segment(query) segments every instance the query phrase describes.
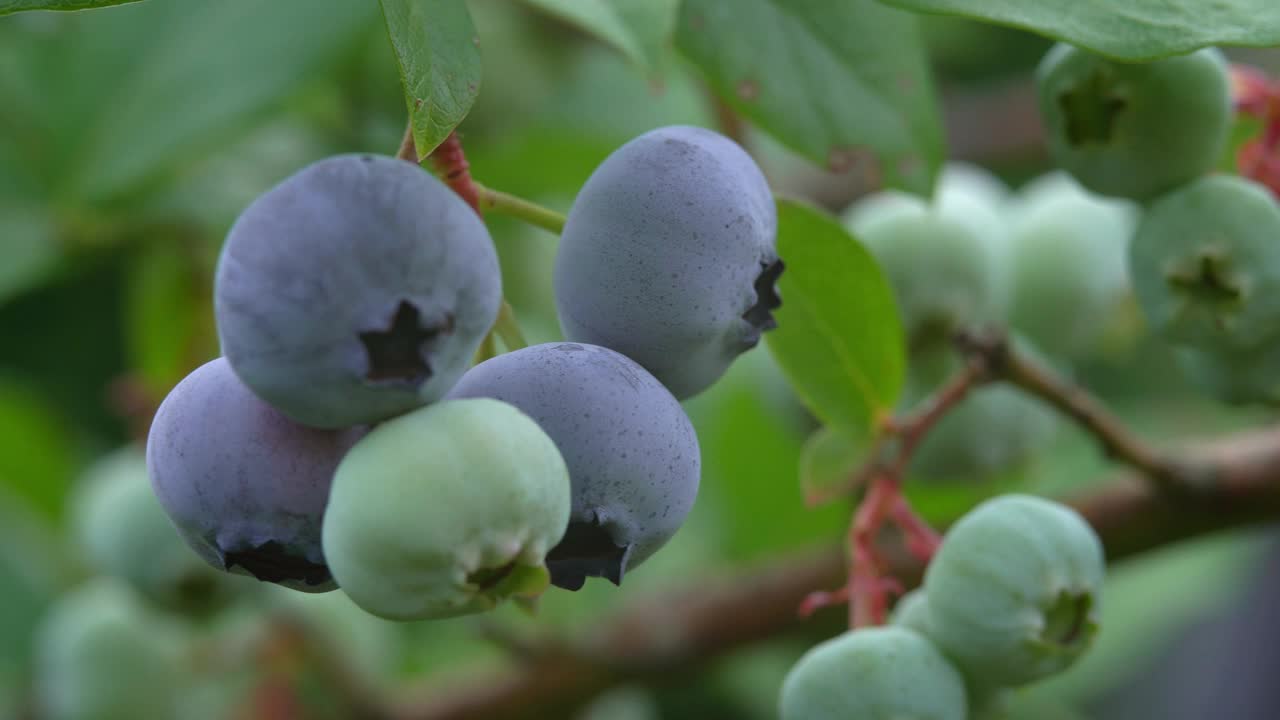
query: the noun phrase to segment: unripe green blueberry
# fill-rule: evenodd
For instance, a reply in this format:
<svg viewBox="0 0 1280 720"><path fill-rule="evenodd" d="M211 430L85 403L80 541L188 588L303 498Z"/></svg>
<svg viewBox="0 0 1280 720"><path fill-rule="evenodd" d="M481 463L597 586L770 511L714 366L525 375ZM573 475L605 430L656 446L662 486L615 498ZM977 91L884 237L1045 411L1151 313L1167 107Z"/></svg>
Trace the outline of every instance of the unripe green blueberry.
<svg viewBox="0 0 1280 720"><path fill-rule="evenodd" d="M1272 341L1256 349L1232 351L1179 348L1175 350L1175 359L1181 370L1196 387L1222 402L1235 405L1257 404L1264 405L1280 405L1280 343Z"/></svg>
<svg viewBox="0 0 1280 720"><path fill-rule="evenodd" d="M927 596L923 588L916 588L900 598L894 607L889 621L893 625L910 629L932 640L933 629ZM996 720L1003 717L1001 713L1005 692L1004 688L987 685L978 678L965 677L966 694L969 705L969 718L973 719Z"/></svg>
<svg viewBox="0 0 1280 720"><path fill-rule="evenodd" d="M975 164L957 161L945 163L938 176L936 193L940 196L955 194L967 196L974 200L993 207L999 206L1007 200L1010 193L1008 185L997 176L985 168Z"/></svg>
<svg viewBox="0 0 1280 720"><path fill-rule="evenodd" d="M894 625L853 630L814 647L799 660L784 680L780 701L780 720L902 720L906 718L925 720L963 720L966 716L966 695L962 676L928 639L912 630Z"/></svg>
<svg viewBox="0 0 1280 720"><path fill-rule="evenodd" d="M1055 502L1024 495L1006 495L984 502L960 519L947 533L940 548L927 569L924 583L930 614L931 639L968 675L990 685L1014 686L1035 681L1066 669L1085 653L1097 632L1105 564L1102 544L1090 526L1073 510Z"/></svg>
<svg viewBox="0 0 1280 720"><path fill-rule="evenodd" d="M570 479L563 459L552 440L532 419L507 403L487 398L442 401L379 425L351 448L335 474L323 525L323 549L335 581L355 603L374 615L396 620L440 618L488 610L508 596L541 590L547 583L545 554L563 538L570 515Z"/></svg>
<svg viewBox="0 0 1280 720"><path fill-rule="evenodd" d="M1280 336L1280 218L1280 206L1264 186L1234 175L1214 175L1198 180L1157 200L1144 216L1131 245L1129 266L1136 296L1151 328L1168 342L1207 350L1248 349Z"/></svg>
<svg viewBox="0 0 1280 720"><path fill-rule="evenodd" d="M896 195L867 197L847 213L848 226L873 254L888 277L900 309L905 329L913 345L928 344L948 338L957 328L1001 315L1001 281L994 246L984 239L971 221L957 217L942 207L915 203Z"/></svg>
<svg viewBox="0 0 1280 720"><path fill-rule="evenodd" d="M126 580L144 597L168 609L200 613L222 608L244 585L240 578L217 571L192 550L182 539L152 490L143 452L128 446L97 461L82 477L73 500L73 520L81 546L90 565L99 572Z"/></svg>
<svg viewBox="0 0 1280 720"><path fill-rule="evenodd" d="M1038 182L1009 206L1011 233L1008 251L1011 282L1010 324L1052 355L1067 358L1080 357L1096 349L1129 290L1126 264L1128 247L1137 219L1136 209L1129 203L1092 195L1061 173L1054 173Z"/></svg>
<svg viewBox="0 0 1280 720"><path fill-rule="evenodd" d="M1218 50L1209 47L1190 54L1141 63L1119 62L1061 43L1047 54L1036 72L1037 93L1049 151L1055 163L1075 176L1085 187L1102 194L1144 201L1207 174L1216 164L1225 144L1232 116L1231 94L1226 60Z"/></svg>
<svg viewBox="0 0 1280 720"><path fill-rule="evenodd" d="M890 619L892 625L908 628L928 637L931 631L927 596L922 588L917 588L902 596L894 606Z"/></svg>
<svg viewBox="0 0 1280 720"><path fill-rule="evenodd" d="M112 578L99 578L70 592L51 607L37 629L35 678L37 698L44 717L54 720L123 720L127 718L163 720L179 717L182 642L177 630L148 615L127 586Z"/></svg>
<svg viewBox="0 0 1280 720"><path fill-rule="evenodd" d="M1041 402L1012 387L997 384L975 388L933 427L914 452L910 468L912 475L929 480L970 480L1013 470L1029 462L1052 443L1060 424L1056 414ZM904 397L908 406L914 406L939 388L962 367L957 355L949 346L918 351L913 357ZM1032 344L1019 337L1014 340L1020 352L1037 356L1038 352Z"/></svg>

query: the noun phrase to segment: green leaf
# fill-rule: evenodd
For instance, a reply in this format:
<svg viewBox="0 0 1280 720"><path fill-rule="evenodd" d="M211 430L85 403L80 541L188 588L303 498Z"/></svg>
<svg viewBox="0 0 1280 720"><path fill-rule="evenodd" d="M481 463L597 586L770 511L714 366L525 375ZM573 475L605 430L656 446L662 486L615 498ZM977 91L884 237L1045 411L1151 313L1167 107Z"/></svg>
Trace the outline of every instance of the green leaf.
<svg viewBox="0 0 1280 720"><path fill-rule="evenodd" d="M787 266L778 283L783 302L776 314L778 328L766 334L767 344L801 399L826 423L857 432L869 432L876 419L893 411L904 384L905 340L895 301L887 280L869 252L847 232L835 218L796 201L779 200L778 249Z"/></svg>
<svg viewBox="0 0 1280 720"><path fill-rule="evenodd" d="M0 15L4 15L17 12L37 10L72 11L99 8L135 2L139 0L0 0Z"/></svg>
<svg viewBox="0 0 1280 720"><path fill-rule="evenodd" d="M45 399L31 389L21 378L0 377L0 487L47 518L55 518L60 515L63 501L76 470L76 455L69 443L71 430L49 406Z"/></svg>
<svg viewBox="0 0 1280 720"><path fill-rule="evenodd" d="M125 298L125 339L131 369L150 391L160 398L191 370L196 360L217 349L196 345L201 338L213 342L211 291L199 276L194 248L181 244L179 238L163 237L141 250L127 268L128 273Z"/></svg>
<svg viewBox="0 0 1280 720"><path fill-rule="evenodd" d="M1187 53L1208 45L1229 45L1262 47L1280 45L1280 4L1272 0L1218 0L1212 3L1201 0L882 0L887 3L904 9L934 14L956 15L982 21L1025 29L1119 59L1139 61Z"/></svg>
<svg viewBox="0 0 1280 720"><path fill-rule="evenodd" d="M944 156L944 140L932 81L916 18L870 0L684 0L676 32L677 47L703 71L712 87L730 104L784 144L833 171L846 172L857 166L876 185L886 184L927 196Z"/></svg>
<svg viewBox="0 0 1280 720"><path fill-rule="evenodd" d="M847 496L860 488L860 479L854 475L867 458L870 441L868 435L855 433L842 428L826 426L815 431L807 440L802 450L799 462L800 484L807 504L813 508Z"/></svg>
<svg viewBox="0 0 1280 720"><path fill-rule="evenodd" d="M55 233L52 220L43 212L32 209L0 206L0 263L0 304L39 283L57 265L61 252Z"/></svg>
<svg viewBox="0 0 1280 720"><path fill-rule="evenodd" d="M419 159L424 158L441 143L466 116L478 95L482 71L479 39L466 5L458 0L380 0L391 44L399 67Z"/></svg>
<svg viewBox="0 0 1280 720"><path fill-rule="evenodd" d="M236 140L270 108L283 104L298 88L374 28L377 9L366 3L346 0L219 0L163 0L130 4L99 13L66 13L41 17L42 23L0 23L0 97L16 99L0 113L0 126L21 137L22 165L37 167L42 176L34 180L62 206L79 210L89 201L98 205L132 200L193 159Z"/></svg>
<svg viewBox="0 0 1280 720"><path fill-rule="evenodd" d="M495 596L502 597L519 597L530 598L539 596L549 588L551 579L549 570L543 565L530 565L516 564L512 569L492 591Z"/></svg>
<svg viewBox="0 0 1280 720"><path fill-rule="evenodd" d="M810 547L838 536L848 523L849 508L835 503L819 509L806 508L795 480L803 443L814 422L790 390L785 377L767 352L749 352L738 358L713 388L684 403L697 432L702 456L702 482L698 506L714 516L717 534L709 543L726 556L737 561L761 558L790 549Z"/></svg>
<svg viewBox="0 0 1280 720"><path fill-rule="evenodd" d="M656 71L673 33L679 0L525 0L526 3L594 35L617 49L648 74Z"/></svg>

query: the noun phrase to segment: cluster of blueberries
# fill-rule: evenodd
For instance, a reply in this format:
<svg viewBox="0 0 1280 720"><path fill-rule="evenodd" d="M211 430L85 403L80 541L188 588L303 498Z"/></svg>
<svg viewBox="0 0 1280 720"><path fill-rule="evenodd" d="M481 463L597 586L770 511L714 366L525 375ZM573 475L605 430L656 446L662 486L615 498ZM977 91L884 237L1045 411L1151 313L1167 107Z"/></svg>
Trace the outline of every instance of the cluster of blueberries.
<svg viewBox="0 0 1280 720"><path fill-rule="evenodd" d="M783 684L780 700L781 720L818 720L926 718L933 720L995 719L1006 716L1013 691L1066 670L1086 653L1098 631L1105 561L1102 543L1087 522L1070 507L1034 496L1004 495L978 505L950 528L926 571L923 586L899 600L888 625L853 630L813 647L793 666Z"/></svg>
<svg viewBox="0 0 1280 720"><path fill-rule="evenodd" d="M1280 404L1280 261L1280 203L1267 187L1239 175L1213 172L1225 159L1234 114L1231 70L1223 55L1215 48L1146 63L1118 63L1069 46L1058 46L1043 60L1037 75L1039 99L1053 159L1088 188L1105 195L1141 202L1141 217L1129 247L1128 267L1136 298L1152 331L1175 348L1188 378L1220 400L1235 403ZM1247 167L1247 153L1231 159Z"/></svg>
<svg viewBox="0 0 1280 720"><path fill-rule="evenodd" d="M697 437L679 402L712 385L739 354L757 345L780 303L775 285L783 266L775 251L776 209L763 173L736 143L709 130L675 125L645 133L611 154L584 185L567 218L554 269L557 308L567 341L531 346L471 365L502 304L501 276L493 242L478 215L443 183L415 164L387 157L341 154L305 168L256 199L235 222L222 250L215 281L215 315L224 356L196 369L169 393L155 416L145 456L154 493L188 544L213 567L312 593L340 588L368 613L405 621L482 611L509 597L537 594L549 583L574 591L593 575L616 583L676 534L695 500L701 470Z"/></svg>

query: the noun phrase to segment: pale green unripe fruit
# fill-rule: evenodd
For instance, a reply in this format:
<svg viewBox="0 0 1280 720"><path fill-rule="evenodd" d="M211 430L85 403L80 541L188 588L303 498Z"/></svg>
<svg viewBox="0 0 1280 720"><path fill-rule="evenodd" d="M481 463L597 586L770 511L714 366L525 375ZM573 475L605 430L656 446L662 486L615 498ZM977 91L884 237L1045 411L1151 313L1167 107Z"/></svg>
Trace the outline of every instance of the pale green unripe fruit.
<svg viewBox="0 0 1280 720"><path fill-rule="evenodd" d="M564 536L570 513L570 480L565 464L554 443L533 420L509 404L486 398L443 401L379 425L351 448L335 474L323 527L324 554L337 583L355 603L374 615L396 620L439 618L489 610L508 596L542 591L548 581L544 555Z"/></svg>
<svg viewBox="0 0 1280 720"><path fill-rule="evenodd" d="M950 203L929 204L898 193L871 195L850 208L846 216L846 224L874 255L889 279L909 337L913 345L944 341L958 328L999 317L1003 312L1002 282L995 245L969 213L956 211ZM956 207L970 205L968 197L955 202Z"/></svg>
<svg viewBox="0 0 1280 720"><path fill-rule="evenodd" d="M928 598L931 638L969 676L989 685L1015 686L1038 680L1068 668L1086 652L1098 630L1105 563L1102 545L1096 534L1077 512L1061 504L1025 495L1006 495L984 502L960 519L947 533L925 576L924 587Z"/></svg>
<svg viewBox="0 0 1280 720"><path fill-rule="evenodd" d="M208 612L222 607L245 585L241 579L216 570L197 555L180 536L153 492L142 451L129 447L118 450L94 463L80 480L72 504L74 525L79 542L89 564L98 572L124 579L146 598L168 609L186 612Z"/></svg>
<svg viewBox="0 0 1280 720"><path fill-rule="evenodd" d="M1046 54L1035 73L1038 103L1051 159L1094 192L1143 201L1155 197L1211 171L1219 159L1228 136L1232 117L1231 91L1227 59L1215 48L1138 63L1113 60L1060 42Z"/></svg>
<svg viewBox="0 0 1280 720"><path fill-rule="evenodd" d="M1280 204L1267 188L1248 179L1230 175L1212 175L1196 181L1157 199L1145 214L1131 243L1129 264L1136 295L1145 317L1155 332L1171 343L1212 351L1250 349L1280 336L1280 220Z"/></svg>
<svg viewBox="0 0 1280 720"><path fill-rule="evenodd" d="M902 596L894 606L890 619L892 625L903 627L913 630L927 637L930 632L930 624L927 594L920 587Z"/></svg>
<svg viewBox="0 0 1280 720"><path fill-rule="evenodd" d="M1057 357L1080 357L1096 350L1129 290L1126 262L1129 242L1137 222L1137 210L1131 203L1090 194L1060 171L1037 179L1009 205L1008 213L1011 231L1008 255L1011 286L1010 316L1012 326L1036 342L1039 347Z"/></svg>
<svg viewBox="0 0 1280 720"><path fill-rule="evenodd" d="M146 613L128 586L109 578L99 578L70 592L53 605L41 622L36 634L36 690L43 717L53 720L119 720L130 719L165 720L178 718L182 677L181 664L183 645L178 631Z"/></svg>
<svg viewBox="0 0 1280 720"><path fill-rule="evenodd" d="M962 676L928 639L912 630L894 625L854 630L815 646L798 661L784 680L780 700L781 720L963 720L966 716L966 694Z"/></svg>

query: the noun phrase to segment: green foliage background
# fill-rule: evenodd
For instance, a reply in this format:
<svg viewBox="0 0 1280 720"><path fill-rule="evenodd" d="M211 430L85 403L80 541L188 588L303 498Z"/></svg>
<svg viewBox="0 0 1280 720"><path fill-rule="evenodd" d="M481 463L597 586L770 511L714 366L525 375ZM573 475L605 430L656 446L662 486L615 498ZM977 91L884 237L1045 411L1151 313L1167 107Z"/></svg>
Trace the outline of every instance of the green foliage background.
<svg viewBox="0 0 1280 720"><path fill-rule="evenodd" d="M778 191L839 209L871 165L885 182L925 192L944 157L944 116L952 150L982 156L985 134L1013 133L1027 118L987 113L996 125L966 129L954 113L1010 88L1022 88L1049 41L1027 33L945 16L912 17L876 3L763 0L620 1L609 5L551 0L471 0L467 5L479 49L451 34L414 41L436 46L454 67L418 67L387 42L387 31L445 2L381 1L340 0L152 0L88 13L19 13L0 19L0 599L0 709L18 706L30 673L30 630L51 599L87 574L65 531L67 498L83 469L95 458L138 437L137 410L157 401L187 371L217 353L210 303L212 266L227 227L247 201L305 164L340 151L395 152L404 129L406 104L400 78L425 95L446 87L451 103L411 109L419 147L432 147L459 120L474 174L486 184L566 211L578 187L610 151L641 132L672 122L718 127L727 106L747 120L746 138ZM774 357L762 349L744 356L718 386L686 404L701 438L705 471L699 505L675 541L618 589L591 582L583 592L548 594L536 622L504 610L501 622L583 632L594 618L659 588L693 585L793 550L838 541L849 516L842 504L806 510L798 476L802 448L817 424L778 366L823 362L811 339L788 331L784 313ZM1179 626L1227 602L1250 567L1256 536L1243 532L1175 547L1116 567L1110 582L1101 644L1082 666L1038 690L1034 702L1078 707L1137 673ZM798 636L778 638L660 688L629 688L603 698L589 717L769 719L782 674L804 649L835 629L840 618L822 616ZM1224 410L1185 387L1165 350L1136 331L1077 375L1161 444L1257 423L1262 413ZM379 628L396 640L370 654L379 686L406 686L442 670L499 664L502 653L462 620ZM1047 456L1014 474L981 484L914 487L911 495L925 515L944 518L989 493L1016 487L1053 494L1101 479L1108 469L1085 438L1067 429ZM556 237L506 219L490 217L509 297L531 342L557 338L550 282ZM870 410L893 405L903 368L893 334L872 334L845 348L878 370L874 399L842 401L816 369L801 390L818 415L844 426L865 423ZM843 286L799 304L811 287L786 288L787 314L808 309L838 321L860 311L860 286ZM1014 184L1048 169L1040 147L1030 143L979 159ZM804 227L793 254L821 262L824 218L803 204L787 204L781 222ZM1262 2L1251 44L1276 43L1273 5ZM963 13L976 3L904 1L895 4ZM1172 51L1153 34L1133 56ZM365 628L336 639L352 655ZM1249 60L1280 67L1274 53ZM884 90L891 83L907 83L906 94Z"/></svg>

